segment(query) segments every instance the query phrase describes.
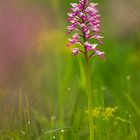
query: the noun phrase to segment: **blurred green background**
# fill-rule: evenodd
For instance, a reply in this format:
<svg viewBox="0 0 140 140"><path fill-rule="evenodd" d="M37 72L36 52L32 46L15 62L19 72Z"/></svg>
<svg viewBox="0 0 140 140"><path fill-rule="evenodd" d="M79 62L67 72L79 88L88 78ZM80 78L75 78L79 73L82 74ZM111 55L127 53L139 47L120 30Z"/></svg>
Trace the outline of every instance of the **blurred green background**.
<svg viewBox="0 0 140 140"><path fill-rule="evenodd" d="M19 139L25 135L27 129L29 135L27 139L32 135L33 140L38 137L53 129L70 126L74 123L80 123L79 118L84 116L80 113L86 111L86 99L84 89L84 83L81 66L83 63L83 58L81 55L75 57L71 56L70 49L66 47L68 35L66 35L66 26L68 25L65 21L67 17L67 11L70 2L77 2L77 0L14 0L10 1L6 0L0 0L0 133L1 137L0 140L6 140ZM140 139L140 86L140 0L104 0L90 1L99 3L99 7L101 16L102 32L104 44L101 48L106 54L106 60L103 61L96 57L91 60L91 72L92 88L94 100L94 106L102 106L101 97L106 107L107 106L117 106L120 115L125 118L131 117L139 138Z"/></svg>

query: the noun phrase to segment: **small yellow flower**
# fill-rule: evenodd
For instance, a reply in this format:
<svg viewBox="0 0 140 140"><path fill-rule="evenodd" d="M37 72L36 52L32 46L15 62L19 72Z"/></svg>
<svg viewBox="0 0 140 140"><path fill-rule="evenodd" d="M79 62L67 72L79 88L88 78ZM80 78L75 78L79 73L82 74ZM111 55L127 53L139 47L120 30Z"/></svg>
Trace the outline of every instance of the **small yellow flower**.
<svg viewBox="0 0 140 140"><path fill-rule="evenodd" d="M92 110L92 115L94 118L98 118L100 114L100 109L96 107Z"/></svg>
<svg viewBox="0 0 140 140"><path fill-rule="evenodd" d="M117 108L109 107L104 108L100 107L94 107L91 111L93 118L101 118L105 120L108 120L112 118L113 117L115 117L114 113L115 113ZM86 109L86 113L89 113L88 109L87 111Z"/></svg>
<svg viewBox="0 0 140 140"><path fill-rule="evenodd" d="M104 119L108 119L107 120L115 116L114 113L115 111L116 113L116 109L112 107L109 107L105 108L103 115Z"/></svg>

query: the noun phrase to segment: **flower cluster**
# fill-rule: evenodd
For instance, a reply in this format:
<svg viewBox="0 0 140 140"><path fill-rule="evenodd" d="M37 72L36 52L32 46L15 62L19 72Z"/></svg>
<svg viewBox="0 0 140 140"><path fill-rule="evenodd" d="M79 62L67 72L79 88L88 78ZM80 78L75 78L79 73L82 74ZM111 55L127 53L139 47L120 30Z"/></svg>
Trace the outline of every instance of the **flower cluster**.
<svg viewBox="0 0 140 140"><path fill-rule="evenodd" d="M104 37L102 36L100 36L100 15L98 14L99 12L96 7L97 3L89 3L89 0L79 0L79 3L71 3L71 8L67 9L69 10L67 21L71 23L67 28L68 32L67 33L69 34L74 31L76 31L77 32L73 34L72 38L68 39L67 47L77 43L84 46L83 50L78 48L73 48L72 50L72 54L75 55L79 54L80 53L88 54L89 56L89 58L96 55L100 57L102 59L104 59L104 52L101 52L98 48L97 50L97 46L102 44L104 43L100 40ZM94 40L95 44L90 43L92 40L93 38Z"/></svg>
<svg viewBox="0 0 140 140"><path fill-rule="evenodd" d="M109 120L113 118L116 119L115 112L116 114L117 107L108 107L104 108L100 107L94 107L92 110L92 116L95 118L100 118L104 120ZM89 113L87 110L86 113Z"/></svg>

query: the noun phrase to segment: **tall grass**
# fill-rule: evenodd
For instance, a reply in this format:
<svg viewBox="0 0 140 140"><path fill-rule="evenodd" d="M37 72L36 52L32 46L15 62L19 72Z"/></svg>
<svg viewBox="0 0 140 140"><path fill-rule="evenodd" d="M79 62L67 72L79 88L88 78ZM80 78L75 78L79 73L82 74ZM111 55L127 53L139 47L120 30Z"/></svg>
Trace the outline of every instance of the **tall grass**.
<svg viewBox="0 0 140 140"><path fill-rule="evenodd" d="M83 65L77 65L82 63L79 58L73 58L69 55L70 59L64 59L60 57L58 69L60 70L60 75L63 74L62 78L56 78L54 82L58 83L60 90L61 91L55 94L55 98L59 99L59 101L55 100L54 101L54 97L50 97L50 94L45 95L45 100L42 94L43 100L37 101L37 103L41 105L42 109L36 107L36 103L31 106L31 96L24 95L23 91L18 93L19 97L18 100L15 101L20 103L16 105L19 107L17 109L15 105L16 112L19 112L19 115L12 111L12 114L8 114L9 118L13 113L14 118L9 120L10 122L9 127L1 130L1 140L9 139L10 140L14 139L17 140L29 139L30 140L35 139L39 140L54 139L73 140L71 139L80 140L84 140L88 139L88 114L86 113L88 109L86 100L85 95L85 81L83 76L84 69ZM90 83L94 85L94 89L91 87L92 90L94 90L94 102L93 112L94 124L93 122L94 130L95 140L109 140L111 139L116 140L120 139L131 140L137 140L138 131L137 131L135 122L138 114L139 108L136 104L131 97L131 94L124 96L127 91L127 80L125 75L123 81L125 84L126 82L126 87L119 89L115 88L117 78L111 81L111 88L106 83L102 82L100 84L100 78L96 78L96 74L94 75L95 82ZM108 116L102 116L105 112L106 107L117 107L112 117L106 118ZM102 71L98 68L102 66L96 63L92 66L97 69L94 69L94 73L101 72L99 75L102 75ZM65 67L70 68L68 73L61 72L67 68ZM52 113L46 114L49 110L48 105L50 105ZM131 88L129 88L129 91L133 89L133 85L131 82ZM107 69L108 66L105 66L104 70ZM115 94L116 89L119 93ZM97 113L100 109L100 115ZM63 80L64 84L60 84ZM51 89L47 92L51 93ZM63 95L63 97L59 98L58 97ZM110 76L111 76L111 69L110 71ZM112 77L106 77L109 79ZM49 99L51 102L48 103ZM105 65L110 65L109 63ZM123 102L121 101L123 97ZM64 62L66 62L64 66ZM103 77L107 75L105 74ZM118 81L120 80L118 77ZM56 112L56 108L58 109ZM98 69L98 71L95 70Z"/></svg>

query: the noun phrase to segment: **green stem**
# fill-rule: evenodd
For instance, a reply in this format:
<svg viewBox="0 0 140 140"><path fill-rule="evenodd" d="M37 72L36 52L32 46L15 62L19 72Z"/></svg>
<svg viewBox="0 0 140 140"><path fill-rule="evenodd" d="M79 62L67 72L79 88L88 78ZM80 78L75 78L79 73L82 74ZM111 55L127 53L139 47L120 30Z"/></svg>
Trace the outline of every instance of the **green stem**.
<svg viewBox="0 0 140 140"><path fill-rule="evenodd" d="M89 60L87 54L85 54L86 64L86 90L87 94L88 106L88 112L89 126L90 139L88 140L94 140L94 135L93 124L92 109L92 97L90 87L90 73L89 64Z"/></svg>

